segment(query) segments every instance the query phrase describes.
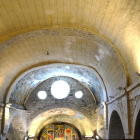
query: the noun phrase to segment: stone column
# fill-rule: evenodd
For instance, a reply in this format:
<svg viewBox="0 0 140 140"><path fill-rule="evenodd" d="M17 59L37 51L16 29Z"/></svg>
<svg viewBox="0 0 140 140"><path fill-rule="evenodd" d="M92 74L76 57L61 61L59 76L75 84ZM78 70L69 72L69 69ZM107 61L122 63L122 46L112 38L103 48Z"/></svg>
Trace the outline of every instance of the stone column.
<svg viewBox="0 0 140 140"><path fill-rule="evenodd" d="M6 135L7 134L4 133L0 134L0 140L6 140Z"/></svg>
<svg viewBox="0 0 140 140"><path fill-rule="evenodd" d="M104 116L105 128L106 129L108 130L108 117L107 106L106 102L102 102L102 103L104 107Z"/></svg>
<svg viewBox="0 0 140 140"><path fill-rule="evenodd" d="M102 102L102 103L104 107L104 119L105 127L104 125L105 129L104 127L105 130L105 134L107 139L108 137L108 113L107 106L106 102Z"/></svg>
<svg viewBox="0 0 140 140"><path fill-rule="evenodd" d="M0 140L5 140L6 138L6 134L2 134L4 133L2 132L3 130L2 131L3 124L3 116L4 108L4 104L2 103L0 103Z"/></svg>

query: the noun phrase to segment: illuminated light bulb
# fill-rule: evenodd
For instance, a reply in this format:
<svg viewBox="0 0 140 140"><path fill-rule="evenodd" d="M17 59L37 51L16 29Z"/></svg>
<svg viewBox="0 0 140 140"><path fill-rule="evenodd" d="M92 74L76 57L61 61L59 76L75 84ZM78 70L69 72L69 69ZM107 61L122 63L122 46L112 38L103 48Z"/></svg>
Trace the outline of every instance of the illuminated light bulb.
<svg viewBox="0 0 140 140"><path fill-rule="evenodd" d="M99 136L97 134L96 138L99 139Z"/></svg>

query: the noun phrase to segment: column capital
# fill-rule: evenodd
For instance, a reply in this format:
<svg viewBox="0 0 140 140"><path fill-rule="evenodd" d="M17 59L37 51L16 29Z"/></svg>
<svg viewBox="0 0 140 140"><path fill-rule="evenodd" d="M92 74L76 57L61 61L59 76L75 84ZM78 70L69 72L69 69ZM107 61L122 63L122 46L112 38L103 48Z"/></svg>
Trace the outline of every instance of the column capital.
<svg viewBox="0 0 140 140"><path fill-rule="evenodd" d="M104 102L101 103L105 106L106 104L105 100Z"/></svg>

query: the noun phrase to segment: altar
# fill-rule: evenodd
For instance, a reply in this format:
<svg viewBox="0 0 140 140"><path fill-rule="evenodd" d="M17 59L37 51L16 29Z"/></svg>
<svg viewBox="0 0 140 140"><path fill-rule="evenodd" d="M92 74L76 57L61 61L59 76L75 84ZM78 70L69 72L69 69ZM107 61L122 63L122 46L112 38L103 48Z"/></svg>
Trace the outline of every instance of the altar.
<svg viewBox="0 0 140 140"><path fill-rule="evenodd" d="M51 125L44 127L45 128L41 131L40 138L39 140L79 140L79 136L77 132L73 127L66 124L58 124L60 125L56 124L52 124L54 125Z"/></svg>

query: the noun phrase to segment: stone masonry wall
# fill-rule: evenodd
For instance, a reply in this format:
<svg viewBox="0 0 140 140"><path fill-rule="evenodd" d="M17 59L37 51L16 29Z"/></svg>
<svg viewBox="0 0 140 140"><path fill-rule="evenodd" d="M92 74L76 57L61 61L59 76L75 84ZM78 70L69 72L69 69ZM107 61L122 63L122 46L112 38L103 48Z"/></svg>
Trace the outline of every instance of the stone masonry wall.
<svg viewBox="0 0 140 140"><path fill-rule="evenodd" d="M131 119L130 117L131 121L130 119L131 123L132 135L134 135L135 128L136 124L136 120L139 112L140 110L140 87L138 87L134 89L130 94L130 113L131 117L130 115Z"/></svg>
<svg viewBox="0 0 140 140"><path fill-rule="evenodd" d="M13 136L11 137L16 137L13 139L17 140L16 139L17 136L20 140L20 137L22 137L22 140L26 132L26 111L24 110L20 110L18 109L5 107L5 121L3 133L5 133L8 138L9 138L11 139L9 140L13 140L9 137Z"/></svg>
<svg viewBox="0 0 140 140"><path fill-rule="evenodd" d="M52 78L48 80L47 80L38 86L30 95L27 100L26 104L25 104L27 111L28 124L33 119L38 115L44 112L45 111L55 108L69 108L77 110L84 114L86 116L93 121L94 121L93 119L95 107L95 101L93 97L89 91L81 84L77 81L71 78L67 77L58 77L56 78ZM52 96L50 90L51 86L54 81L61 80L59 79L66 81L70 86L70 91L69 96L63 99L57 99ZM43 100L40 100L37 95L38 91L40 91L41 90L46 91L47 93L47 98ZM75 92L77 91L81 91L83 92L83 96L81 99L77 99L75 96Z"/></svg>

